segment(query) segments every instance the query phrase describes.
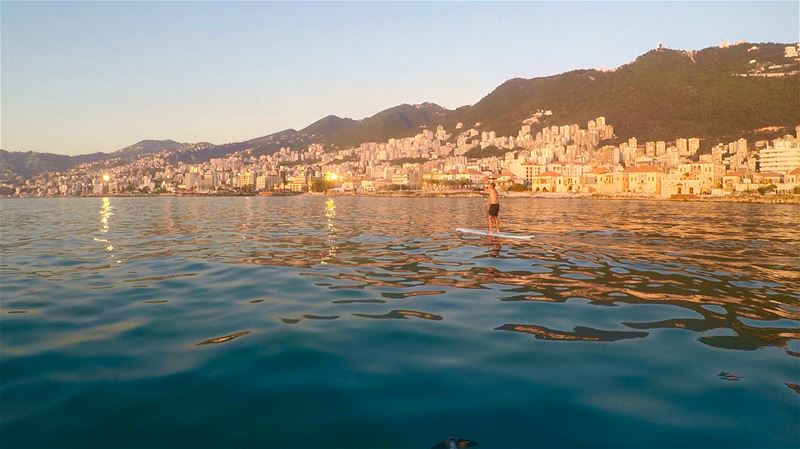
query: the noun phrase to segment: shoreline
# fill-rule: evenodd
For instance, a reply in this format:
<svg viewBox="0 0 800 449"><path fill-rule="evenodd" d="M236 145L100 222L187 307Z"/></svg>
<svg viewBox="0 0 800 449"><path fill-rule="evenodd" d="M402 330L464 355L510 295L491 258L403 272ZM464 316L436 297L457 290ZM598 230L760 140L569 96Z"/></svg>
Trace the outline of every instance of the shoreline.
<svg viewBox="0 0 800 449"><path fill-rule="evenodd" d="M631 200L636 201L679 202L776 204L800 205L800 195L790 195L786 194L709 196L687 195L665 197L643 194L636 194L558 193L503 192L502 198L557 199L582 200L605 200L622 201ZM455 190L453 191L395 191L361 192L357 193L349 192L302 193L250 194L243 193L215 194L180 193L145 194L123 194L101 195L25 197L11 196L5 196L1 199L61 198L91 198L114 197L211 197L215 198L230 197L279 197L302 196L349 197L418 198L481 198L486 195L481 191L465 190Z"/></svg>

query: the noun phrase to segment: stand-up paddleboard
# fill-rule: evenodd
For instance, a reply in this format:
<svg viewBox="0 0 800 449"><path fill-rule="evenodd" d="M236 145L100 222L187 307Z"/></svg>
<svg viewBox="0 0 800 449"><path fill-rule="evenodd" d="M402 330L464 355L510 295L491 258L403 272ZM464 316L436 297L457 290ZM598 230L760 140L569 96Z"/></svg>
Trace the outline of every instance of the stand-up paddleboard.
<svg viewBox="0 0 800 449"><path fill-rule="evenodd" d="M515 233L496 232L490 233L486 230L466 228L456 228L456 231L463 233L470 234L480 235L498 238L502 238L524 240L529 240L534 238L534 235L514 234Z"/></svg>

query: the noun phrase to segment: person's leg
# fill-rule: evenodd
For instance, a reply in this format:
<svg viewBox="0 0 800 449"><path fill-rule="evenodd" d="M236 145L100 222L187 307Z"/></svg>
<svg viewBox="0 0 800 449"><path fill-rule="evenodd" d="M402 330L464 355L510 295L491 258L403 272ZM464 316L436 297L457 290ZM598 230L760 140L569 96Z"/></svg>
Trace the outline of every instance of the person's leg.
<svg viewBox="0 0 800 449"><path fill-rule="evenodd" d="M496 229L498 233L501 232L500 229L499 215L494 217L495 225Z"/></svg>
<svg viewBox="0 0 800 449"><path fill-rule="evenodd" d="M488 232L491 233L492 231L492 216L487 214L487 224Z"/></svg>

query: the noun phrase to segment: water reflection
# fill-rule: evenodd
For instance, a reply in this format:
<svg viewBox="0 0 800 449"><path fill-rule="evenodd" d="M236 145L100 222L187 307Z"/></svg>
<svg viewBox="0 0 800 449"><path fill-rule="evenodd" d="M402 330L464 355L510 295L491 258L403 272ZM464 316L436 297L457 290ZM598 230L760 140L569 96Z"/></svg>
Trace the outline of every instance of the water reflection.
<svg viewBox="0 0 800 449"><path fill-rule="evenodd" d="M242 331L231 334L219 337L213 338L197 343L197 345L202 345L217 344L224 343L248 334L251 332L249 331Z"/></svg>
<svg viewBox="0 0 800 449"><path fill-rule="evenodd" d="M472 199L307 198L114 198L101 198L99 230L96 199L76 201L68 212L55 211L44 202L11 202L3 204L3 316L10 320L71 318L76 324L106 308L144 314L155 323L163 313L173 313L195 326L185 325L181 348L221 331L211 324L242 315L247 318L221 330L246 329L267 334L257 326L274 326L268 332L329 331L349 325L378 330L409 327L442 332L461 328L526 345L613 347L662 344L654 335L676 331L690 337L687 344L707 350L748 351L771 348L795 363L800 339L800 240L795 226L797 207L696 204L689 213L683 204L660 203L510 200L504 205L505 229L537 236L533 241L504 242L491 238L464 238L453 230L458 227L481 227L483 217ZM83 306L73 317L46 301L66 290ZM125 272L95 262L100 252L103 258L125 254ZM553 340L568 342L624 342L618 345L552 345ZM206 340L202 344L224 343L245 334L241 332ZM250 338L231 343L230 347L247 344ZM712 374L736 367L715 367ZM84 245L93 237L99 244Z"/></svg>
<svg viewBox="0 0 800 449"><path fill-rule="evenodd" d="M327 236L327 252L320 262L322 264L328 264L336 255L337 250L336 237L336 224L335 220L336 216L336 206L333 198L328 198L325 203L325 213Z"/></svg>
<svg viewBox="0 0 800 449"><path fill-rule="evenodd" d="M401 319L405 320L411 318L418 318L426 320L430 320L439 321L443 319L443 317L435 314L413 310L393 310L385 314L372 314L354 313L353 316L375 319Z"/></svg>
<svg viewBox="0 0 800 449"><path fill-rule="evenodd" d="M542 326L513 324L506 324L495 329L532 334L538 339L547 340L570 341L594 341L611 342L626 339L647 337L648 332L609 331L580 326L575 327L572 332L568 332L551 329Z"/></svg>
<svg viewBox="0 0 800 449"><path fill-rule="evenodd" d="M723 371L718 374L718 377L723 380L732 381L738 381L742 379L742 377L733 373Z"/></svg>
<svg viewBox="0 0 800 449"><path fill-rule="evenodd" d="M759 216L770 223L770 241L760 231L762 224L749 226L752 214L742 209L738 233L716 227L704 213L716 216L722 211L713 204L687 220L687 215L665 214L657 209L634 213L627 209L643 206L623 203L620 211L593 202L585 211L570 209L570 218L555 208L537 212L530 228L531 213L523 207L508 207L508 229L538 235L532 242L512 242L505 246L494 238L463 239L453 233L465 216L456 210L440 210L421 223L404 221L418 209L428 210L424 200L406 205L387 205L377 200L324 200L325 240L315 240L311 234L281 226L265 250L269 257L254 255L246 261L256 264L307 268L299 274L314 279L314 286L334 292L371 292L389 300L411 300L417 297L456 297L459 291L486 290L488 298L504 303L566 303L580 301L603 307L627 305L668 304L699 314L700 318L675 318L650 322L622 320L618 323L635 331L607 331L591 328L577 328L571 332L534 325L501 325L498 330L512 330L507 326L518 326L542 339L597 341L646 337L648 333L635 330L677 328L702 334L697 341L721 349L752 349L764 346L778 346L793 356L788 343L797 340L800 315L799 276L790 268L797 263L798 240L788 224L792 211L780 209L771 216ZM332 305L380 304L386 301L373 298L333 298ZM790 320L781 326L755 327L740 320ZM385 314L356 314L373 318L408 318L397 309ZM731 329L735 335L706 335L709 331ZM316 264L313 255L323 247L324 251ZM336 208L347 202L344 213ZM713 312L715 306L725 312Z"/></svg>
<svg viewBox="0 0 800 449"><path fill-rule="evenodd" d="M106 251L110 253L109 257L116 262L119 263L122 261L114 260L114 252L113 254L114 247L109 236L110 226L110 220L113 215L111 201L109 197L103 197L101 200L101 208L99 212L100 218L100 229L101 237L93 237L94 240L103 244Z"/></svg>

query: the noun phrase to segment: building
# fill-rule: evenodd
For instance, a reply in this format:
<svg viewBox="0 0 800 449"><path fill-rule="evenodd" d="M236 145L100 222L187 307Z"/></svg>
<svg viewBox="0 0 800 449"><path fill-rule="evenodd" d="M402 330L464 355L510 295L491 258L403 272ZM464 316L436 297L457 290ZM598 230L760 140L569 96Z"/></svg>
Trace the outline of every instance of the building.
<svg viewBox="0 0 800 449"><path fill-rule="evenodd" d="M290 190L293 192L303 192L307 190L307 186L308 184L307 180L305 176L289 176L287 178L285 188Z"/></svg>
<svg viewBox="0 0 800 449"><path fill-rule="evenodd" d="M603 177L608 171L607 169L600 167L595 167L590 171L582 175L581 180L581 184L585 190L591 193L599 191L599 185L602 181Z"/></svg>
<svg viewBox="0 0 800 449"><path fill-rule="evenodd" d="M727 193L740 193L755 190L755 186L753 186L753 177L751 173L739 171L731 171L722 176L722 189Z"/></svg>
<svg viewBox="0 0 800 449"><path fill-rule="evenodd" d="M688 141L688 153L691 155L695 154L700 148L700 139L695 137L696 138L689 138Z"/></svg>
<svg viewBox="0 0 800 449"><path fill-rule="evenodd" d="M679 164L677 175L681 180L685 181L694 180L699 181L699 191L691 192L694 194L711 194L713 190L722 188L722 178L726 175L725 165L711 162L699 162L697 163L689 163Z"/></svg>
<svg viewBox="0 0 800 449"><path fill-rule="evenodd" d="M608 194L623 193L625 190L625 185L627 178L627 174L620 172L605 172L607 173L597 174L597 183L595 186L596 192L601 193Z"/></svg>
<svg viewBox="0 0 800 449"><path fill-rule="evenodd" d="M561 185L563 181L559 178L564 178L561 174L554 172L543 172L543 173L532 176L531 183L531 190L534 192L554 192L557 190L557 186Z"/></svg>
<svg viewBox="0 0 800 449"><path fill-rule="evenodd" d="M800 166L785 175L783 179L783 183L778 185L778 189L777 189L779 193L793 193L795 189L800 187Z"/></svg>
<svg viewBox="0 0 800 449"><path fill-rule="evenodd" d="M664 174L662 170L652 165L647 165L636 167L629 167L622 171L626 177L623 177L623 190L632 193L643 193L657 195L661 193L662 178Z"/></svg>
<svg viewBox="0 0 800 449"><path fill-rule="evenodd" d="M774 172L785 173L792 170L800 165L800 148L796 141L777 139L773 142L773 146L768 146L759 150L759 157L760 167L759 171L764 172Z"/></svg>
<svg viewBox="0 0 800 449"><path fill-rule="evenodd" d="M680 155L687 155L688 153L688 140L684 138L680 138L676 139L676 146Z"/></svg>
<svg viewBox="0 0 800 449"><path fill-rule="evenodd" d="M788 173L785 178L785 182L795 184L795 185L800 184L800 166L798 166L798 167Z"/></svg>
<svg viewBox="0 0 800 449"><path fill-rule="evenodd" d="M256 177L254 173L250 171L244 171L239 174L239 187L244 189L245 188L255 186Z"/></svg>
<svg viewBox="0 0 800 449"><path fill-rule="evenodd" d="M522 173L512 168L512 172L516 175L525 179L528 184L532 184L534 177L543 173L547 171L545 166L543 165L529 163L521 164L522 169L523 169Z"/></svg>

